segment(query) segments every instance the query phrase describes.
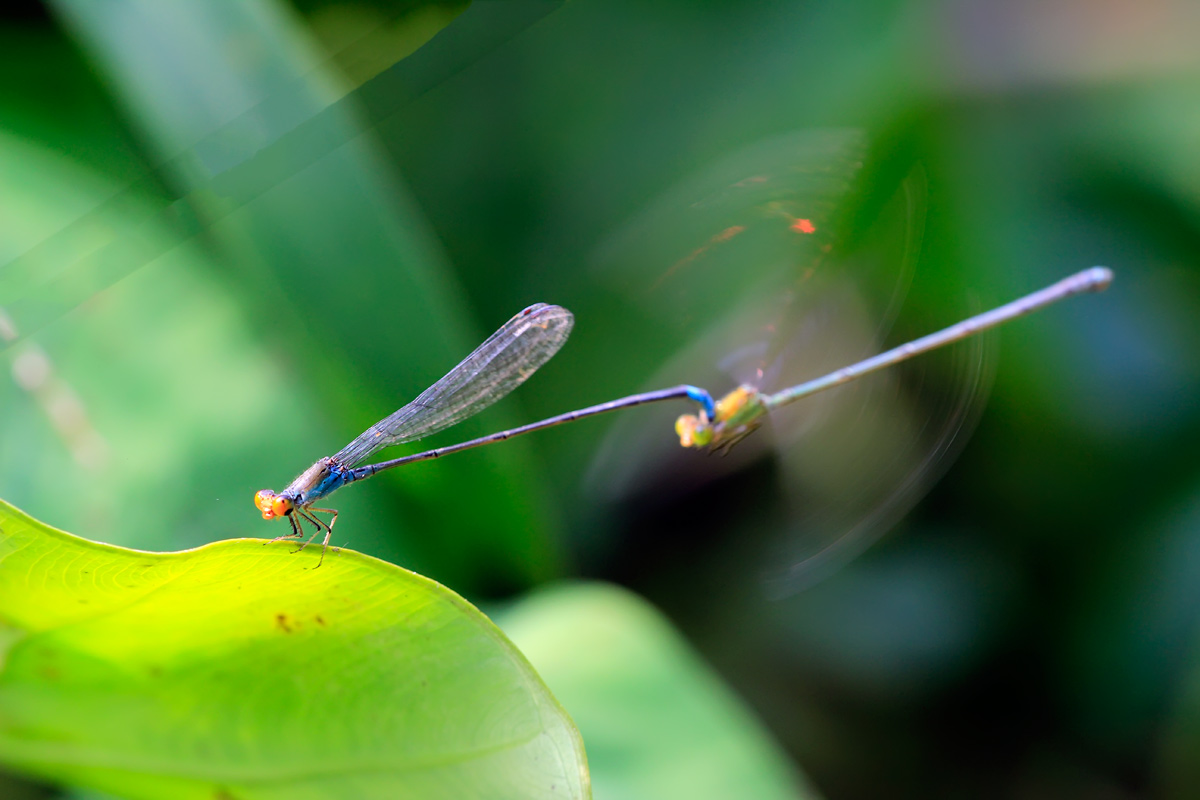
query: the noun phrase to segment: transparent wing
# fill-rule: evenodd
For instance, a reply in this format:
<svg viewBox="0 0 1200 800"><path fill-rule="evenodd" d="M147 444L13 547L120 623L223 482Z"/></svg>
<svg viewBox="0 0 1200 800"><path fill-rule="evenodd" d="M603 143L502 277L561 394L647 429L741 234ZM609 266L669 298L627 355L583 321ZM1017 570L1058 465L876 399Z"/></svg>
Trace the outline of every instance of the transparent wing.
<svg viewBox="0 0 1200 800"><path fill-rule="evenodd" d="M383 447L421 439L451 426L481 411L501 399L521 384L556 353L566 341L573 326L573 316L566 308L542 303L530 306L514 316L453 369L411 402L369 428L333 457L344 466L352 467Z"/></svg>
<svg viewBox="0 0 1200 800"><path fill-rule="evenodd" d="M936 307L916 323L898 313L910 288L940 277L916 268L923 238L926 184L920 170L902 159L885 165L868 160L866 138L852 131L789 133L740 150L671 189L613 237L599 264L626 295L642 302L654 329L634 334L660 366L644 385L697 384L719 395L743 382L770 391L802 383L978 312L979 308L950 308L945 275L939 280ZM774 595L785 596L823 577L868 546L916 503L950 462L978 417L988 382L987 342L977 339L772 412L762 429L719 458L702 458L680 448L670 429L676 409L651 410L617 420L590 473L589 497L620 504L631 518L645 513L657 532L687 528L689 541L721 542L711 563L727 581L731 564L747 565ZM628 545L616 538L588 544L612 563L623 559L615 551ZM625 316L627 329L639 321L636 307Z"/></svg>

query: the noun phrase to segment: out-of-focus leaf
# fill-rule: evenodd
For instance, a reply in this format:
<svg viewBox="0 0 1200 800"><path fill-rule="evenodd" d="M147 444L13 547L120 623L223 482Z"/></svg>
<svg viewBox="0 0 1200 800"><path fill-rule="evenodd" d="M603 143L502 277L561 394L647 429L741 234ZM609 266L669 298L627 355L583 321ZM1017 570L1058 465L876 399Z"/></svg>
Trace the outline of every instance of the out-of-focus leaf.
<svg viewBox="0 0 1200 800"><path fill-rule="evenodd" d="M249 502L254 490L279 479L279 464L305 464L336 438L320 421L308 386L290 379L252 333L237 306L210 275L213 268L198 248L182 247L95 296L88 305L3 354L15 380L0 379L0 407L4 412L0 449L0 484L9 498L60 526L85 531L91 538L141 547L169 549L206 542L244 522L239 534L269 533ZM11 211L0 231L0 261L28 250L43 236L81 218L101 238L113 234L156 247L171 234L153 225L138 225L148 208L143 198L126 194L120 203L102 203L113 191L112 183L34 144L0 134L0 205ZM56 264L38 259L37 272L53 271ZM84 252L74 249L60 253L68 261ZM360 547L368 534L363 531L352 539ZM347 508L370 499L355 495Z"/></svg>
<svg viewBox="0 0 1200 800"><path fill-rule="evenodd" d="M606 585L569 585L539 592L505 614L500 623L566 704L586 739L597 798L631 800L676 797L698 800L742 797L760 799L817 797L760 725L661 615L634 595Z"/></svg>
<svg viewBox="0 0 1200 800"><path fill-rule="evenodd" d="M94 5L64 0L56 4L68 25L108 76L114 91L162 164L163 179L188 200L187 210L232 267L225 273L228 289L295 360L293 365L343 424L326 449L311 452L306 462L328 453L417 394L466 355L501 318L473 326L457 282L435 236L397 175L386 168L344 77L326 69L329 61L289 6L269 0L223 5L184 3L168 6L136 0L118 0L99 13ZM374 481L362 489L381 506L400 495L407 530L440 529L441 536L413 536L406 542L426 572L463 587L520 585L556 573L559 562L549 536L548 497L537 485L521 444ZM405 46L391 51L398 59L454 18L453 8L431 16L409 15ZM481 435L500 420L493 415L460 424L456 439ZM271 480L282 484L306 465L296 462Z"/></svg>
<svg viewBox="0 0 1200 800"><path fill-rule="evenodd" d="M319 569L316 547L297 554L291 545L234 540L179 553L148 553L101 545L46 527L6 504L0 504L0 758L10 765L59 781L84 785L134 798L507 798L584 798L590 793L582 746L575 727L520 653L483 615L456 594L426 578L350 551L330 551Z"/></svg>
<svg viewBox="0 0 1200 800"><path fill-rule="evenodd" d="M1074 608L1069 637L1062 637L1062 664L1056 676L1063 684L1059 695L1069 700L1075 726L1099 746L1112 750L1145 744L1175 703L1180 730L1189 729L1187 762L1194 762L1198 708L1194 691L1179 697L1181 686L1189 682L1199 687L1195 645L1200 618L1200 493L1194 486L1190 495L1163 508L1160 519L1148 521L1120 547L1090 555Z"/></svg>
<svg viewBox="0 0 1200 800"><path fill-rule="evenodd" d="M1163 740L1164 746L1158 755L1159 777L1164 797L1184 799L1195 796L1195 788L1200 782L1200 770L1197 766L1196 754L1200 749L1200 672L1194 668L1183 683L1171 723Z"/></svg>
<svg viewBox="0 0 1200 800"><path fill-rule="evenodd" d="M417 2L397 11L392 5L386 8L365 4L342 3L317 6L309 17L312 30L335 61L338 70L353 86L361 85L408 56L424 45L471 5L470 0L436 0L432 2Z"/></svg>

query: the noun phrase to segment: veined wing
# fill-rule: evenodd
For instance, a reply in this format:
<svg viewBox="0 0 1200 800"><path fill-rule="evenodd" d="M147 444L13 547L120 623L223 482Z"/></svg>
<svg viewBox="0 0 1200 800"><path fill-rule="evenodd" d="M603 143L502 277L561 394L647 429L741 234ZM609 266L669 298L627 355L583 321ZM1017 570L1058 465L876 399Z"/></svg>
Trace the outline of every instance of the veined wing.
<svg viewBox="0 0 1200 800"><path fill-rule="evenodd" d="M454 368L415 399L391 415L372 426L337 453L334 458L345 467L352 467L383 447L417 440L447 428L481 411L501 399L521 384L556 353L566 341L573 326L573 314L559 306L540 303L526 308L508 321Z"/></svg>

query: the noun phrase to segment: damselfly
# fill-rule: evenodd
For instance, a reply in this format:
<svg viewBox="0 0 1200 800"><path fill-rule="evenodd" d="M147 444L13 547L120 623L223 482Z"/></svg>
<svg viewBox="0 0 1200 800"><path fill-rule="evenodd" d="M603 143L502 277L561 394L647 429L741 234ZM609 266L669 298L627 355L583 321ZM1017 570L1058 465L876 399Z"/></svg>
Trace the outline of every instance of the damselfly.
<svg viewBox="0 0 1200 800"><path fill-rule="evenodd" d="M628 396L461 443L364 466L356 466L383 447L414 441L442 430L482 411L518 387L561 348L573 327L573 315L563 307L536 303L513 317L451 371L408 404L363 432L334 456L319 459L281 492L260 489L254 500L265 519L288 518L292 532L278 539L303 537L301 519L317 528L312 539L324 532L322 559L339 512L313 505L341 487L387 469L501 441L533 431L619 409L668 400L689 399L700 404L699 414L681 416L675 425L683 447L728 448L755 429L768 411L983 331L1078 293L1105 290L1113 278L1110 269L1096 266L1015 301L817 379L769 395L748 386L739 387L715 404L708 392L691 384ZM329 523L316 516L316 512L331 514Z"/></svg>

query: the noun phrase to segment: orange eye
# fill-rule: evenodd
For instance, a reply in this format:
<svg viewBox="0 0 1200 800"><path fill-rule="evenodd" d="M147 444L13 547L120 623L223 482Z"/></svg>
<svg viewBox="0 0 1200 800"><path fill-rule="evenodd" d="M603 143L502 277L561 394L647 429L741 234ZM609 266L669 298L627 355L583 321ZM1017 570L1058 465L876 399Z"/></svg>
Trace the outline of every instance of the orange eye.
<svg viewBox="0 0 1200 800"><path fill-rule="evenodd" d="M292 510L293 506L292 501L285 497L280 496L276 496L272 499L270 509L275 516L281 517L286 515Z"/></svg>

